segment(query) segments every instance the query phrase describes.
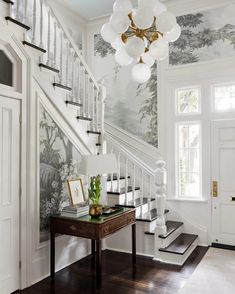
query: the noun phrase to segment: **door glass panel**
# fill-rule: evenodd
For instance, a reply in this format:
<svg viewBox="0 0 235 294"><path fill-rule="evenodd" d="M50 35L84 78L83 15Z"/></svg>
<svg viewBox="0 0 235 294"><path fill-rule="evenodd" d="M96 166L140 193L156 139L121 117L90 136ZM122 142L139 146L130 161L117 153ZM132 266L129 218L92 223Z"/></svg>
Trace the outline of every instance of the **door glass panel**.
<svg viewBox="0 0 235 294"><path fill-rule="evenodd" d="M1 67L0 74L0 84L2 84L13 87L13 65L11 61L4 52L5 51L0 50L0 69Z"/></svg>

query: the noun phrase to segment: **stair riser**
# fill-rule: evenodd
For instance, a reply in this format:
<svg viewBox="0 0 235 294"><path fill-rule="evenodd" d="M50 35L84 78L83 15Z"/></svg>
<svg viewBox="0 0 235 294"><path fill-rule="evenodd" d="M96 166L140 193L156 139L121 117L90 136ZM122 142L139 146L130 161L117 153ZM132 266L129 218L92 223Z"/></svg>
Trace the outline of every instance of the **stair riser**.
<svg viewBox="0 0 235 294"><path fill-rule="evenodd" d="M198 244L198 238L197 238L190 247L183 255L175 254L167 252L160 252L159 250L158 255L160 255L156 258L154 258L154 260L159 261L165 263L174 264L182 266L187 259L194 250Z"/></svg>
<svg viewBox="0 0 235 294"><path fill-rule="evenodd" d="M148 212L149 206L149 204L147 203L143 205L142 208L142 212L141 209L141 207L138 207L136 210L136 218L138 218L141 214L142 213L140 212L144 213ZM156 207L156 202L154 201L156 200L150 202L150 210Z"/></svg>
<svg viewBox="0 0 235 294"><path fill-rule="evenodd" d="M124 179L119 180L120 182L120 188L124 188L125 186L125 184L126 180ZM115 191L118 187L118 182L119 181L115 180L113 182L113 188ZM110 190L111 192L112 185L111 181L108 181L107 184L107 190ZM127 184L129 187L131 183L128 181L127 180Z"/></svg>
<svg viewBox="0 0 235 294"><path fill-rule="evenodd" d="M123 204L125 203L126 199L125 194L118 195L112 194L107 193L108 203L108 205ZM133 199L133 194L132 192L128 192L130 193L127 193L127 201L132 201ZM140 192L140 190L136 190L134 193L134 200L135 199L139 198Z"/></svg>
<svg viewBox="0 0 235 294"><path fill-rule="evenodd" d="M170 245L183 231L183 226L181 226L177 229L171 234L166 238L165 239L159 238L159 242L161 243L160 248L164 248Z"/></svg>

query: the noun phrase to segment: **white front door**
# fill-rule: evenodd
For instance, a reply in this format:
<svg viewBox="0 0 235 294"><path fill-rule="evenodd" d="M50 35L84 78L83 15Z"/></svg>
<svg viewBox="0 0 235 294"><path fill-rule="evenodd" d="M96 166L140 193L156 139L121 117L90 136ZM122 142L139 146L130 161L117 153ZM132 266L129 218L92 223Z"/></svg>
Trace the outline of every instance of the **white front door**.
<svg viewBox="0 0 235 294"><path fill-rule="evenodd" d="M19 289L19 203L20 171L20 102L16 100L7 98L0 96L0 294L8 294Z"/></svg>
<svg viewBox="0 0 235 294"><path fill-rule="evenodd" d="M222 120L212 122L212 142L211 146L212 150L212 216L212 242L215 243L230 245L235 246L235 120Z"/></svg>

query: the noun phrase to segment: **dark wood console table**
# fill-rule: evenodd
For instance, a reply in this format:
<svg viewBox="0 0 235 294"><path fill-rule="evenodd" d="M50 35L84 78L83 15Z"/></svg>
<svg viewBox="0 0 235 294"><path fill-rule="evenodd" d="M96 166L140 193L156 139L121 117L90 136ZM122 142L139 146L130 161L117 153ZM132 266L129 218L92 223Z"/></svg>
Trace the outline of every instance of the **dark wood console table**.
<svg viewBox="0 0 235 294"><path fill-rule="evenodd" d="M57 215L51 217L50 227L51 241L51 259L50 263L51 273L51 278L54 279L55 277L55 235L56 233L91 239L92 254L95 255L96 265L96 289L99 291L101 288L102 282L101 275L102 271L101 254L101 240L106 237L114 233L127 226L132 225L132 263L134 268L136 265L136 230L135 209L124 209L120 212L118 212L110 216L105 216L98 219L94 219L87 215L80 217L65 217Z"/></svg>

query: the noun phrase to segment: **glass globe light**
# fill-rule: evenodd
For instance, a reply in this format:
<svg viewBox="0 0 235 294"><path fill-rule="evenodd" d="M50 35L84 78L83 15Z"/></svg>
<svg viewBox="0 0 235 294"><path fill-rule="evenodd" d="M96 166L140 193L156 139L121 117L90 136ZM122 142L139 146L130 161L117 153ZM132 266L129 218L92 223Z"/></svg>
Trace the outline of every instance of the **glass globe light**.
<svg viewBox="0 0 235 294"><path fill-rule="evenodd" d="M124 13L120 11L118 12L116 12L111 16L110 21L111 26L114 32L119 33L124 33L128 29L130 24L130 20L128 16Z"/></svg>
<svg viewBox="0 0 235 294"><path fill-rule="evenodd" d="M163 33L170 32L176 24L176 17L171 13L166 11L162 13L157 17L156 23L158 31L162 32Z"/></svg>
<svg viewBox="0 0 235 294"><path fill-rule="evenodd" d="M146 29L150 27L153 23L154 17L153 12L154 11L147 6L145 6L141 8L138 8L136 12L133 16L133 20L136 26L140 29Z"/></svg>
<svg viewBox="0 0 235 294"><path fill-rule="evenodd" d="M153 10L156 5L156 3L159 1L157 0L139 0L139 6L140 8L144 7L148 7L152 9Z"/></svg>
<svg viewBox="0 0 235 294"><path fill-rule="evenodd" d="M162 3L158 1L157 1L155 6L153 10L155 16L157 17L162 13L166 11L167 11L167 10L166 6Z"/></svg>
<svg viewBox="0 0 235 294"><path fill-rule="evenodd" d="M125 49L125 47L122 47L118 49L115 54L115 59L118 64L122 66L126 66L132 63L133 62L133 58L130 57L127 53Z"/></svg>
<svg viewBox="0 0 235 294"><path fill-rule="evenodd" d="M157 61L163 60L168 56L169 52L169 46L167 41L163 38L159 38L159 39L153 42L150 46L149 51L151 55L154 59L159 60Z"/></svg>
<svg viewBox="0 0 235 294"><path fill-rule="evenodd" d="M130 1L128 0L116 0L116 1L113 6L113 11L115 12L122 11L122 13L126 13L127 15L131 12L133 7Z"/></svg>
<svg viewBox="0 0 235 294"><path fill-rule="evenodd" d="M137 63L132 69L132 78L137 82L142 84L143 83L147 82L151 76L151 71L149 66L143 63Z"/></svg>
<svg viewBox="0 0 235 294"><path fill-rule="evenodd" d="M144 52L146 53L143 53L141 57L142 57L143 62L149 66L149 67L153 66L153 65L155 62L155 60L149 52Z"/></svg>
<svg viewBox="0 0 235 294"><path fill-rule="evenodd" d="M181 26L180 28L179 24L176 24L171 31L164 34L164 38L169 42L174 42L180 37L181 33Z"/></svg>
<svg viewBox="0 0 235 294"><path fill-rule="evenodd" d="M133 58L137 58L141 56L140 55L144 53L145 48L145 44L143 40L140 38L135 36L130 38L129 38L125 47L126 51L129 56Z"/></svg>
<svg viewBox="0 0 235 294"><path fill-rule="evenodd" d="M101 29L101 35L104 40L105 41L111 43L115 41L117 37L117 35L113 30L110 24L108 23L107 23L103 25Z"/></svg>
<svg viewBox="0 0 235 294"><path fill-rule="evenodd" d="M115 41L111 43L112 48L114 48L116 50L124 46L124 44L121 39L120 37L117 37Z"/></svg>

